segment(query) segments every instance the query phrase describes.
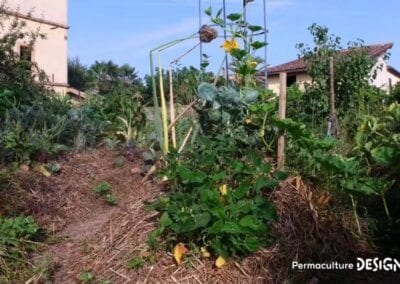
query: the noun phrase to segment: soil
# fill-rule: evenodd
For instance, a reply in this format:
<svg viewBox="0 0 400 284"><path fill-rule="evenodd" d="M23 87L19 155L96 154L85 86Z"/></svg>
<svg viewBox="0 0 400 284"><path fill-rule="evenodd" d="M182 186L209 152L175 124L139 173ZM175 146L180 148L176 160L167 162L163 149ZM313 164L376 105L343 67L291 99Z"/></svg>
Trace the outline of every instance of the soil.
<svg viewBox="0 0 400 284"><path fill-rule="evenodd" d="M89 283L99 283L103 280L108 280L112 283L283 283L291 273L288 256L300 258L306 256L308 252L303 252L305 244L326 230L326 236L343 251L354 249L355 246L346 240L348 234L322 220L324 208L317 212L318 204L312 201L318 197L311 198L313 189L295 179L289 180L272 195L277 206L280 219L274 229L277 233L286 235L281 241L242 260L231 259L222 269L215 268L213 260L199 258L189 252L180 266L173 262L172 255L165 250L155 253L150 250L146 243L148 234L156 228L157 213L144 209L144 203L153 200L163 193L163 185L154 181L143 182L138 169L142 166L141 152L137 152L122 164L115 159L121 154L113 150L99 149L83 153L66 155L57 161L61 166L61 173L46 177L34 171L20 172L18 176L20 189L18 195L12 196L15 207L21 214L32 215L41 227L45 229L47 238L45 242L30 260L38 272L25 283L82 283L78 276L83 272L90 272L95 281ZM106 203L104 199L92 191L94 187L104 181L109 183L117 201L115 206ZM376 277L357 275L350 278L343 278L343 283L378 283ZM299 273L296 283L334 283L312 276ZM145 260L143 264L133 268L128 264L131 259ZM400 279L393 274L386 278L387 283L396 283ZM306 232L304 228L317 228Z"/></svg>
<svg viewBox="0 0 400 284"><path fill-rule="evenodd" d="M30 259L35 266L42 268L42 279L48 274L47 279L52 283L80 283L79 276L83 271L89 271L97 281L109 279L113 283L204 283L208 282L219 283L236 282L247 283L265 283L269 273L262 272L262 266L255 266L259 271L253 274L238 263L233 261L221 270L215 268L213 261L201 259L189 255L183 265L179 266L174 263L171 253L166 252L154 253L150 251L146 243L148 234L156 228L155 222L157 213L144 209L144 202L153 200L162 193L163 186L152 181L142 184L142 177L137 169L142 166L141 153L136 153L136 160L127 161L121 166L114 165L119 152L101 149L78 154L65 155L58 162L62 169L60 174L47 177L33 171L19 173L20 185L29 194L22 213L32 215L41 227L45 228L48 236L47 243ZM115 206L111 206L93 192L94 187L104 180L110 184L117 201ZM134 258L146 259L143 267L129 268L128 261ZM260 258L260 254L247 259L247 263L257 262Z"/></svg>

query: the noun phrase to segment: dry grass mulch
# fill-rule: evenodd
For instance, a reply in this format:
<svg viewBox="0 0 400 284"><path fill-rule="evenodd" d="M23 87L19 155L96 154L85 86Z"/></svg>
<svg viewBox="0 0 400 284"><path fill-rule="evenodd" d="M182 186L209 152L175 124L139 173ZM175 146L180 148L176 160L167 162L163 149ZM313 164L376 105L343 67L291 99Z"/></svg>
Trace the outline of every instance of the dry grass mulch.
<svg viewBox="0 0 400 284"><path fill-rule="evenodd" d="M52 273L50 279L55 283L79 283L79 274L84 271L89 271L98 280L110 280L114 283L282 283L289 278L294 279L294 283L327 283L339 279L337 275L296 272L291 270L291 260L298 260L302 262L330 259L345 260L357 255L370 253L370 247L364 242L355 239L351 233L353 229L351 215L346 212L339 216L331 214L333 199L328 193L320 193L297 177L287 179L269 196L277 208L279 220L272 229L277 240L270 247L242 260L230 260L228 264L221 269L216 269L212 260L199 258L189 254L182 265L177 266L168 252L150 253L146 243L148 234L156 227L156 213L144 210L144 201L153 200L163 192L162 186L152 181L143 184L140 174L132 174L131 169L142 165L140 152L132 163L127 161L122 167L114 166L114 159L120 154L114 151L101 149L83 153L67 155L59 161L62 168L61 174L47 178L33 172L19 174L21 186L29 195L23 207L25 213L33 215L40 225L47 229L51 242L32 258L32 262L38 265L50 259L49 269ZM117 200L117 206L111 206L93 193L92 188L102 181L108 181ZM147 261L135 269L128 266L128 262L133 259L144 259ZM31 279L31 283L44 276L44 269Z"/></svg>

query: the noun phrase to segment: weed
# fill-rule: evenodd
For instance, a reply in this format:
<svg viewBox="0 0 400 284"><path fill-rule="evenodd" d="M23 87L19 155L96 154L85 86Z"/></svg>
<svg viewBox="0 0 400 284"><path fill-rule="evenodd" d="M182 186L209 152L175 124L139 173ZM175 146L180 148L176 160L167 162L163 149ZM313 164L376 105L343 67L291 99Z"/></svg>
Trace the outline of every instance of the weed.
<svg viewBox="0 0 400 284"><path fill-rule="evenodd" d="M142 267L143 267L146 262L146 260L141 257L135 257L131 259L127 262L128 267L134 269L138 269Z"/></svg>
<svg viewBox="0 0 400 284"><path fill-rule="evenodd" d="M93 283L93 282L95 279L94 275L89 271L82 271L79 275L79 280L84 283Z"/></svg>
<svg viewBox="0 0 400 284"><path fill-rule="evenodd" d="M112 192L111 191L111 186L108 182L104 181L103 181L93 188L93 191L100 196L104 198L107 203L111 205L115 205L116 203L116 199Z"/></svg>

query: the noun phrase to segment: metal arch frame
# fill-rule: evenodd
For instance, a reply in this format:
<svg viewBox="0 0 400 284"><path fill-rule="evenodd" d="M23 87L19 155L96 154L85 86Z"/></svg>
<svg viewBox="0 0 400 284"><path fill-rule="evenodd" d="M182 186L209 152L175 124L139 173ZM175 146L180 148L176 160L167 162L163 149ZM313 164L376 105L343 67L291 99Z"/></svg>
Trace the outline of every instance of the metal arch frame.
<svg viewBox="0 0 400 284"><path fill-rule="evenodd" d="M263 0L263 22L264 40L266 44L268 39L267 34L268 33L267 26L267 13L266 0ZM267 45L265 45L264 50L264 84L265 88L268 88L268 81L267 58ZM199 31L202 26L202 0L198 0L199 26ZM225 67L226 71L225 72L226 80L228 83L229 77L229 68L228 55L229 54L225 53ZM223 8L223 13L224 23L226 26L226 0L222 0ZM203 44L200 40L200 66L202 66L203 60ZM243 6L244 18L246 21L246 6L248 2L252 2L253 1L243 0ZM228 39L227 38L227 33L224 29L224 40Z"/></svg>

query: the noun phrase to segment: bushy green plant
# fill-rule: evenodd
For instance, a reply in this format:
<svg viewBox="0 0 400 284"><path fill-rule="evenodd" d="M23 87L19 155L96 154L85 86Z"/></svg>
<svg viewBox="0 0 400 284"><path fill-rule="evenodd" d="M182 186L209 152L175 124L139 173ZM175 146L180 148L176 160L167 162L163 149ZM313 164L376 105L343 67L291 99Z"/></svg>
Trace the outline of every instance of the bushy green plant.
<svg viewBox="0 0 400 284"><path fill-rule="evenodd" d="M207 83L201 83L198 88L198 96L206 103L201 107L197 107L195 108L199 116L199 121L202 131L206 135L223 135L227 137L231 137L241 142L246 145L255 145L258 141L258 133L246 127L245 122L248 115L248 105L255 103L260 95L256 89L250 88L246 88L238 90L236 88L223 86L217 89L214 85Z"/></svg>
<svg viewBox="0 0 400 284"><path fill-rule="evenodd" d="M309 27L315 46L311 47L302 43L297 45L301 56L305 62L307 67L307 73L312 77L312 82L305 85L305 92L297 100L296 108L289 105L288 113L288 117L292 118L304 123L313 129L316 134L321 135L325 134L330 113L329 112L330 69L329 66L331 58L334 62L334 79L335 105L339 123L350 140L354 138L356 128L360 118L369 111L368 105L372 105L376 110L379 106L379 96L374 95L377 91L370 87L371 79L375 78L377 71L383 66L375 66L377 59L369 55L363 41L352 42L348 44L346 53L343 50L340 37L329 34L328 28L314 24Z"/></svg>
<svg viewBox="0 0 400 284"><path fill-rule="evenodd" d="M270 239L268 234L271 222L275 219L276 215L273 204L266 199L266 193L277 185L279 179L284 177L278 172L274 172L270 164L266 163L258 153L249 149L244 150L239 147L233 138L218 136L212 139L200 137L196 145L177 160L176 156L172 153L168 160L168 167L161 173L168 178L171 191L150 206L161 213L158 229L150 236L149 243L154 245L157 237L162 236L172 245L182 241L196 247L208 247L216 254L225 258L235 255L243 255L253 252L269 243Z"/></svg>
<svg viewBox="0 0 400 284"><path fill-rule="evenodd" d="M27 253L36 249L36 245L31 241L37 241L41 234L39 227L35 222L32 217L22 217L8 218L0 217L0 281L10 281L14 269L19 269L25 265L26 261Z"/></svg>

